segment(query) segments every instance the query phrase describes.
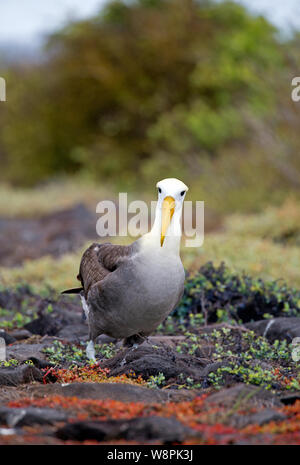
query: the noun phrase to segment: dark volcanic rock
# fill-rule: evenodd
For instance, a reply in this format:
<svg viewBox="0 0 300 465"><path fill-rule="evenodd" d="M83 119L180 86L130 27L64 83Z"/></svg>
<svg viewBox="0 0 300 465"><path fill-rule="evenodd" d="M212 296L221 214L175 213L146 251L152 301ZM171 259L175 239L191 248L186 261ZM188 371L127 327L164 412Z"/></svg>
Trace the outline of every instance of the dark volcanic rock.
<svg viewBox="0 0 300 465"><path fill-rule="evenodd" d="M201 371L205 364L204 360L188 355L179 354L174 350L166 346L155 347L149 344L144 344L135 349L129 348L120 352L114 357L108 360L102 362L101 367L110 369L109 376L117 376L121 374L127 374L134 373L138 376L140 375L145 379L163 373L166 380L175 379L183 373L185 376L189 376L196 380L201 379Z"/></svg>
<svg viewBox="0 0 300 465"><path fill-rule="evenodd" d="M277 397L268 391L262 388L257 387L250 385L238 384L238 385L225 389L211 395L204 401L207 403L218 404L226 407L230 407L234 405L238 404L241 408L248 405L253 406L262 406L269 407L282 406L282 405L278 397Z"/></svg>
<svg viewBox="0 0 300 465"><path fill-rule="evenodd" d="M254 331L258 334L267 338L270 342L274 342L276 339L281 340L285 339L289 342L292 342L293 338L300 337L300 318L294 317L280 317L275 319L261 320L254 322L248 323L244 326Z"/></svg>
<svg viewBox="0 0 300 465"><path fill-rule="evenodd" d="M42 336L46 335L53 336L57 334L62 327L62 322L61 322L54 317L53 317L49 315L41 314L38 318L25 325L24 328L31 332L33 334L37 334Z"/></svg>
<svg viewBox="0 0 300 465"><path fill-rule="evenodd" d="M48 346L52 343L52 339L47 338L40 343L29 344L25 343L16 343L11 346L7 347L7 359L15 359L19 361L24 361L32 358L33 357L41 359L46 359L46 355L44 354L43 349Z"/></svg>
<svg viewBox="0 0 300 465"><path fill-rule="evenodd" d="M47 305L49 305L50 300L41 301L39 306L38 317L27 324L23 327L33 334L44 336L55 336L73 343L79 342L88 337L88 328L87 323L82 320L82 309L79 299L71 301L63 297L58 301L50 302L53 309L49 315L47 312Z"/></svg>
<svg viewBox="0 0 300 465"><path fill-rule="evenodd" d="M4 330L0 329L0 338L3 338L5 342L7 345L12 343L16 341L16 338L15 338L11 335L5 332Z"/></svg>
<svg viewBox="0 0 300 465"><path fill-rule="evenodd" d="M205 377L212 373L216 372L219 368L224 367L229 365L229 362L224 362L220 361L222 362L217 362L209 364L202 370L201 375L203 377Z"/></svg>
<svg viewBox="0 0 300 465"><path fill-rule="evenodd" d="M285 405L293 405L295 402L300 400L300 391L297 391L295 392L284 394L281 396L280 397L280 401Z"/></svg>
<svg viewBox="0 0 300 465"><path fill-rule="evenodd" d="M28 330L24 329L17 329L11 332L10 333L10 334L14 339L19 341L27 339L31 337L33 335Z"/></svg>
<svg viewBox="0 0 300 465"><path fill-rule="evenodd" d="M234 415L231 419L230 423L237 428L243 428L251 424L257 424L261 426L268 423L272 421L276 422L278 421L282 421L286 420L287 416L282 413L272 409L264 409L260 411L253 414L247 415Z"/></svg>
<svg viewBox="0 0 300 465"><path fill-rule="evenodd" d="M117 400L123 402L133 402L158 403L170 401L181 401L193 399L195 396L200 395L198 391L176 390L165 390L151 389L146 387L119 383L77 383L76 382L66 385L56 384L52 385L34 386L29 388L30 395L36 396L61 395L67 397L77 397L83 399L95 399L99 400L108 399Z"/></svg>
<svg viewBox="0 0 300 465"><path fill-rule="evenodd" d="M9 313L6 319L11 320L17 311L24 314L24 310L27 315L37 314L36 318L28 323L21 329L17 329L8 333L3 332L7 344L13 343L15 340L22 341L29 338L33 335L60 337L71 342L79 342L83 337L87 338L88 330L87 323L82 321L82 307L79 298L67 296L57 296L57 293L49 291L49 297L42 299L40 295L34 294L25 286L14 289L8 289L0 292L0 306L8 310L12 310L11 315Z"/></svg>
<svg viewBox="0 0 300 465"><path fill-rule="evenodd" d="M15 368L0 368L0 385L12 386L16 386L20 384L29 383L33 381L42 381L43 377L41 371L35 367L30 365L22 366Z"/></svg>
<svg viewBox="0 0 300 465"><path fill-rule="evenodd" d="M30 361L34 364L34 366L40 369L50 368L51 367L55 367L55 365L47 361L43 360L41 360L35 357L31 357L31 358L27 360Z"/></svg>
<svg viewBox="0 0 300 465"><path fill-rule="evenodd" d="M3 266L12 266L21 264L26 259L32 260L45 255L51 255L57 257L61 255L77 249L82 246L85 240L96 238L95 224L97 219L96 214L91 212L83 204L78 204L71 208L51 213L39 218L0 218L0 264ZM12 237L15 239L7 241L7 237Z"/></svg>
<svg viewBox="0 0 300 465"><path fill-rule="evenodd" d="M58 331L57 336L58 337L62 339L66 340L69 342L76 343L80 342L87 341L88 337L88 329L87 324L79 323L77 324L71 324L63 327Z"/></svg>
<svg viewBox="0 0 300 465"><path fill-rule="evenodd" d="M56 434L60 439L67 440L72 440L83 441L88 439L92 439L100 441L114 439L139 440L159 440L164 443L183 442L185 438L195 436L195 431L183 425L174 418L167 418L156 416L142 418L136 418L128 420L115 420L103 421L70 423L58 430Z"/></svg>
<svg viewBox="0 0 300 465"><path fill-rule="evenodd" d="M65 413L49 408L39 408L35 407L21 408L16 408L0 407L0 424L4 424L10 427L19 426L30 426L36 424L43 425L52 424L58 422L66 421L67 417Z"/></svg>
<svg viewBox="0 0 300 465"><path fill-rule="evenodd" d="M182 342L186 340L186 336L178 336L172 335L168 336L166 335L152 335L154 336L149 336L147 342L144 342L144 344L158 345L171 348L172 349L176 349L177 345Z"/></svg>
<svg viewBox="0 0 300 465"><path fill-rule="evenodd" d="M29 286L23 285L25 286L19 286L17 290L13 291L9 289L5 289L0 291L0 307L8 310L21 309L22 303L24 300L33 297L32 291ZM15 241L11 241L12 244ZM1 219L0 222L1 224Z"/></svg>

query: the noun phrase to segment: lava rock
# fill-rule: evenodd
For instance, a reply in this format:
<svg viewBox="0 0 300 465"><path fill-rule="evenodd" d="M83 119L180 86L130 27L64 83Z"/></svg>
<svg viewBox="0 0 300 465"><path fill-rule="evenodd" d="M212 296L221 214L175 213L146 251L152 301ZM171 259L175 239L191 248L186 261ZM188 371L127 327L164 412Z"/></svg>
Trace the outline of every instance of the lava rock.
<svg viewBox="0 0 300 465"><path fill-rule="evenodd" d="M39 408L35 407L21 408L16 408L0 407L0 424L4 424L10 427L21 426L29 426L37 424L42 425L46 425L53 424L57 422L62 422L67 420L67 417L65 413L54 409L48 408Z"/></svg>
<svg viewBox="0 0 300 465"><path fill-rule="evenodd" d="M296 391L296 392L289 393L287 394L283 394L280 398L281 403L285 405L291 405L295 404L295 402L300 400L300 391Z"/></svg>
<svg viewBox="0 0 300 465"><path fill-rule="evenodd" d="M0 338L3 338L5 342L7 345L12 343L16 341L16 338L4 331L5 330L0 329Z"/></svg>
<svg viewBox="0 0 300 465"><path fill-rule="evenodd" d="M46 355L43 351L43 349L51 344L52 340L47 339L40 343L31 344L21 343L17 343L7 348L7 359L15 359L22 362L29 359L33 357L41 359L46 359Z"/></svg>
<svg viewBox="0 0 300 465"><path fill-rule="evenodd" d="M201 379L201 371L208 362L190 355L179 354L169 347L162 346L158 347L154 347L149 344L144 344L135 349L130 348L119 352L113 357L108 360L102 360L101 367L110 369L109 376L117 376L123 374L129 374L133 372L138 376L141 375L145 380L152 376L156 376L163 373L166 380L179 378L183 372L187 376L192 377L195 381Z"/></svg>
<svg viewBox="0 0 300 465"><path fill-rule="evenodd" d="M13 266L22 264L24 260L33 260L46 255L57 257L63 254L76 250L81 247L86 240L91 239L96 239L95 224L97 219L96 213L92 212L83 204L77 204L70 208L58 211L35 218L0 218L0 264L3 266ZM0 304L4 309L9 307L1 304L1 295L0 298ZM13 237L15 240L7 240L8 237Z"/></svg>
<svg viewBox="0 0 300 465"><path fill-rule="evenodd" d="M185 426L174 418L166 418L158 416L153 416L144 418L136 418L128 420L92 421L72 423L67 424L56 432L57 437L64 440L75 440L79 441L90 440L95 440L102 441L114 439L139 440L159 440L164 443L183 442L185 438L195 436L195 431Z"/></svg>
<svg viewBox="0 0 300 465"><path fill-rule="evenodd" d="M88 330L87 325L82 323L77 323L79 324L73 324L67 325L61 328L57 333L57 337L69 341L67 342L77 343L88 340Z"/></svg>
<svg viewBox="0 0 300 465"><path fill-rule="evenodd" d="M41 371L35 367L30 365L25 365L27 366L22 366L15 368L10 367L6 368L0 368L0 385L11 386L16 386L22 384L29 383L33 381L42 381L43 377Z"/></svg>
<svg viewBox="0 0 300 465"><path fill-rule="evenodd" d="M244 326L254 331L258 334L267 338L270 342L274 342L276 340L282 340L286 339L288 342L292 342L293 338L300 337L300 318L294 317L280 317L275 319L261 320L254 322L248 323Z"/></svg>
<svg viewBox="0 0 300 465"><path fill-rule="evenodd" d="M12 331L10 334L14 339L20 341L20 340L24 340L30 338L32 335L32 333L25 329L19 329Z"/></svg>
<svg viewBox="0 0 300 465"><path fill-rule="evenodd" d="M230 423L237 428L243 428L251 424L256 424L260 426L271 422L272 421L276 422L283 421L287 419L286 415L273 409L264 409L260 411L253 414L247 415L236 415L232 418Z"/></svg>
<svg viewBox="0 0 300 465"><path fill-rule="evenodd" d="M209 364L202 370L201 375L202 377L206 377L207 376L211 373L215 373L219 368L225 367L229 365L229 362L216 362L214 363Z"/></svg>
<svg viewBox="0 0 300 465"><path fill-rule="evenodd" d="M221 405L225 407L230 407L238 403L241 408L247 406L251 406L278 407L282 406L282 405L278 397L277 397L270 392L264 389L250 385L238 384L234 386L220 391L209 396L205 401L207 403Z"/></svg>
<svg viewBox="0 0 300 465"><path fill-rule="evenodd" d="M43 397L51 395L56 395L68 397L77 397L81 399L93 399L102 400L106 399L117 400L123 402L142 402L147 404L156 403L162 403L170 401L178 402L191 400L202 393L198 391L181 389L181 390L170 389L166 390L152 389L141 386L119 383L90 383L74 382L66 385L54 384L34 386L29 386L27 392L34 397L38 396Z"/></svg>
<svg viewBox="0 0 300 465"><path fill-rule="evenodd" d="M45 314L41 314L39 317L30 322L25 325L24 324L24 328L31 332L33 334L37 334L42 336L46 335L53 336L57 334L62 327L61 323L55 318L49 315Z"/></svg>
<svg viewBox="0 0 300 465"><path fill-rule="evenodd" d="M34 364L34 366L40 369L50 368L53 367L54 369L55 365L47 361L39 359L35 357L31 357L31 358L27 360L30 361Z"/></svg>

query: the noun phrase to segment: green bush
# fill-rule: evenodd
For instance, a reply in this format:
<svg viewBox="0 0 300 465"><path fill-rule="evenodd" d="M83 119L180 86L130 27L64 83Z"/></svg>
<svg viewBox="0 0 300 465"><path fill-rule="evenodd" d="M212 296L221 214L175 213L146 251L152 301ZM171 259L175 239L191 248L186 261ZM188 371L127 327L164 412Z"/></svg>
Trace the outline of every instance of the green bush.
<svg viewBox="0 0 300 465"><path fill-rule="evenodd" d="M57 175L81 173L89 177L114 181L117 187L146 188L159 176L180 176L197 184L205 182L201 178L203 163L219 157L228 151L247 154L255 125L261 126L276 110L278 81L283 82L282 73L288 69L283 48L276 35L276 31L264 18L252 16L245 8L231 2L216 3L212 1L168 0L143 0L128 2L119 0L109 2L101 12L91 19L72 23L49 38L42 63L29 66L15 66L7 71L9 97L0 116L0 152L3 159L1 177L22 185L32 185ZM212 176L206 170L207 184L212 184Z"/></svg>

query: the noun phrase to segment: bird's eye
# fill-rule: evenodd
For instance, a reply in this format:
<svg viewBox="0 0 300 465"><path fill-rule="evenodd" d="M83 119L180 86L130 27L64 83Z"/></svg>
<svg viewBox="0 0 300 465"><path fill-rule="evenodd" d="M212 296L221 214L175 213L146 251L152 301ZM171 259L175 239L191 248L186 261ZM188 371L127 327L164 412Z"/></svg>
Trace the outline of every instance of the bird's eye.
<svg viewBox="0 0 300 465"><path fill-rule="evenodd" d="M162 191L160 187L158 189L159 194L160 193L162 192Z"/></svg>
<svg viewBox="0 0 300 465"><path fill-rule="evenodd" d="M185 193L185 191L182 191L180 194L182 197Z"/></svg>

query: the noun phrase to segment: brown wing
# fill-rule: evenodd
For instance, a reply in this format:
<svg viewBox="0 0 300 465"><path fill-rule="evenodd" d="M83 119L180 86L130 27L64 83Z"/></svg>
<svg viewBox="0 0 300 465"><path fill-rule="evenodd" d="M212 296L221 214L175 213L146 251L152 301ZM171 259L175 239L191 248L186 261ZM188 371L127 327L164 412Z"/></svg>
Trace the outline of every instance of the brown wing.
<svg viewBox="0 0 300 465"><path fill-rule="evenodd" d="M81 260L79 272L77 277L81 283L84 290L85 297L86 297L92 285L98 283L106 277L110 273L114 271L123 260L130 256L132 250L132 246L123 246L107 243L101 244L93 243L84 253Z"/></svg>

